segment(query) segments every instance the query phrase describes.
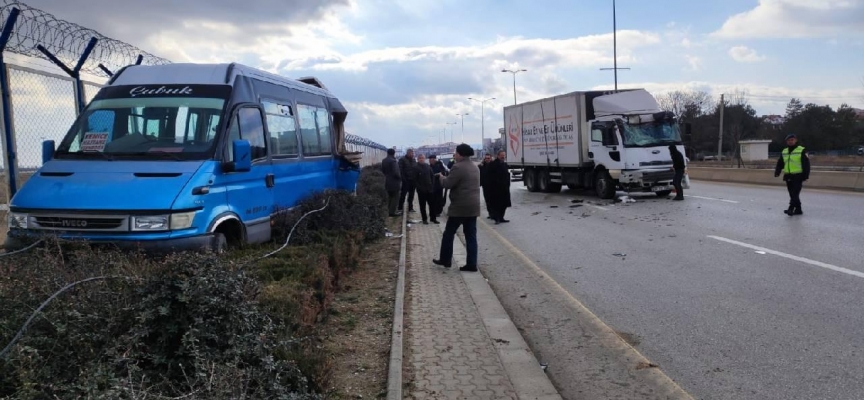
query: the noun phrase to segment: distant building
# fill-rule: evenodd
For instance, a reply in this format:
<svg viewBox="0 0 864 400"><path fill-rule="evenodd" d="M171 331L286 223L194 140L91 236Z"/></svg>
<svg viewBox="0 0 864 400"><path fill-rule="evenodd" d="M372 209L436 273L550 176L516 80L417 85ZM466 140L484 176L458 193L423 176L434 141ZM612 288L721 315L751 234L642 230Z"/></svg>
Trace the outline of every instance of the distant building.
<svg viewBox="0 0 864 400"><path fill-rule="evenodd" d="M446 143L420 146L415 149L415 155L423 154L427 156L434 154L437 155L444 154L448 154L455 153L458 143L452 142L448 142Z"/></svg>
<svg viewBox="0 0 864 400"><path fill-rule="evenodd" d="M862 120L864 120L864 109L862 109L852 108L852 109L855 113L857 117L857 119Z"/></svg>
<svg viewBox="0 0 864 400"><path fill-rule="evenodd" d="M781 125L785 123L786 122L785 117L784 117L780 115L766 115L762 117L763 121L772 125Z"/></svg>

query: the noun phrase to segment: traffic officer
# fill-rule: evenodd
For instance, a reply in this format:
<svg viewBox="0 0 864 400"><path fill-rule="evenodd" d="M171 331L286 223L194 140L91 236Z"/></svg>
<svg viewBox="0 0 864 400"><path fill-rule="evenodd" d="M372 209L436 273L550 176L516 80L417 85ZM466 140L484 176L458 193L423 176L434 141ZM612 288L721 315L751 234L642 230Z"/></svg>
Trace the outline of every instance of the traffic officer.
<svg viewBox="0 0 864 400"><path fill-rule="evenodd" d="M777 177L783 172L790 198L790 203L789 208L783 212L790 216L803 214L800 198L800 194L803 186L803 182L809 180L810 170L810 161L805 151L805 148L797 144L797 138L793 133L786 137L787 146L782 152L775 169L775 177Z"/></svg>

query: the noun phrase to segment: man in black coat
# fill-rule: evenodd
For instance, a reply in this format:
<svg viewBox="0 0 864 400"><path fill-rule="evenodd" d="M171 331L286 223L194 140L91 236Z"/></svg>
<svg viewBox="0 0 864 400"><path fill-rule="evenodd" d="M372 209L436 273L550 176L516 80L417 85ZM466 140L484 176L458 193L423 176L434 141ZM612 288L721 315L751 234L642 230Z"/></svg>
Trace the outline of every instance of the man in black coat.
<svg viewBox="0 0 864 400"><path fill-rule="evenodd" d="M437 219L442 214L445 203L444 191L443 187L438 179L433 179L433 189L432 200L434 204L429 207L432 208L431 214ZM442 163L438 160L435 154L429 156L429 162L433 175L438 174L444 176L448 176L448 171Z"/></svg>
<svg viewBox="0 0 864 400"><path fill-rule="evenodd" d="M493 215L491 203L491 193L492 185L489 179L489 166L492 162L492 158L491 154L486 154L483 160L479 166L480 172L480 182L482 189L484 199L487 209L488 219L495 219L491 216Z"/></svg>
<svg viewBox="0 0 864 400"><path fill-rule="evenodd" d="M432 197L434 189L433 182L433 174L431 166L427 163L424 155L420 154L417 159L418 163L414 170L415 175L414 180L419 201L419 206L423 224L428 224L430 220L433 224L438 224L437 217L434 212L435 203ZM427 216L427 205L429 211Z"/></svg>
<svg viewBox="0 0 864 400"><path fill-rule="evenodd" d="M676 197L672 200L680 201L684 200L683 187L681 183L682 182L686 166L683 154L678 150L676 145L669 145L669 149L672 160L675 173L673 180L673 185L676 191Z"/></svg>
<svg viewBox="0 0 864 400"><path fill-rule="evenodd" d="M491 216L497 224L510 222L504 218L507 208L512 206L510 192L511 177L508 166L506 162L506 152L502 150L497 153L497 159L489 164L487 173L490 187L490 202L493 212Z"/></svg>
<svg viewBox="0 0 864 400"><path fill-rule="evenodd" d="M414 157L414 153L413 149L408 149L405 156L398 160L400 171L403 181L402 180L401 194L399 200L398 210L403 212L405 201L407 196L409 212L415 212L414 207L415 183L413 180L415 177L414 168L416 167L417 163Z"/></svg>
<svg viewBox="0 0 864 400"><path fill-rule="evenodd" d="M382 162L382 171L385 176L385 188L388 194L388 212L391 217L402 215L397 212L397 208L399 199L402 180L399 164L395 157L395 150L391 148L386 151L388 155Z"/></svg>

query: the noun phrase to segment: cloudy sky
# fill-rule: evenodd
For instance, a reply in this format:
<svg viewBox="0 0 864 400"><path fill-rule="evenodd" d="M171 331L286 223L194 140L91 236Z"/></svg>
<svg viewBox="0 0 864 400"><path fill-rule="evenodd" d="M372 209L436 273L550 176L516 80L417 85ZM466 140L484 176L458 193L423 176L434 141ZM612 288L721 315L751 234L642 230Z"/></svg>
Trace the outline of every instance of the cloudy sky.
<svg viewBox="0 0 864 400"><path fill-rule="evenodd" d="M439 140L449 122L461 122L458 113L470 113L464 117L464 141L479 144L481 127L480 104L466 99L497 97L485 107L485 132L492 137L502 125L501 108L513 102L512 74L501 73L502 68L524 68L529 71L518 75L516 92L519 102L570 91L612 87L613 73L598 69L612 66L612 0L469 0L229 0L188 1L162 0L138 1L86 0L86 8L77 0L24 0L28 4L177 62L220 62L237 61L292 77L316 75L349 107L348 131L390 146L417 145ZM864 0L618 0L618 66L633 69L619 72L619 88L643 87L655 93L679 89L707 90L716 96L742 90L761 114L782 113L790 97L801 97L806 101L837 106L844 102L864 109ZM456 124L453 139L461 140L461 124Z"/></svg>

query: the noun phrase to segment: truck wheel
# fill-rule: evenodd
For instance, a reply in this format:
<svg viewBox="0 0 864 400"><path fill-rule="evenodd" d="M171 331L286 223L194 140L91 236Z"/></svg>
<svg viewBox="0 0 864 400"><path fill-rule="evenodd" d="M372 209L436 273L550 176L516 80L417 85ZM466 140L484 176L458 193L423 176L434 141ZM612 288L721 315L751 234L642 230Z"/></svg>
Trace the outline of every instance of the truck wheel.
<svg viewBox="0 0 864 400"><path fill-rule="evenodd" d="M667 197L673 192L670 190L664 190L666 191L662 191L656 192L656 193L658 197Z"/></svg>
<svg viewBox="0 0 864 400"><path fill-rule="evenodd" d="M581 188L580 187L580 186L572 184L567 184L567 188L571 191L576 191Z"/></svg>
<svg viewBox="0 0 864 400"><path fill-rule="evenodd" d="M549 182L548 187L547 193L560 193L562 188L562 184L560 183L555 183Z"/></svg>
<svg viewBox="0 0 864 400"><path fill-rule="evenodd" d="M534 169L527 169L523 171L523 178L529 192L537 192L538 190L537 179L537 175Z"/></svg>
<svg viewBox="0 0 864 400"><path fill-rule="evenodd" d="M537 179L537 186L539 191L544 193L548 193L550 184L549 180L550 178L548 172L544 170L542 170L537 173L536 181Z"/></svg>
<svg viewBox="0 0 864 400"><path fill-rule="evenodd" d="M595 190L598 196L602 199L613 199L615 195L616 191L615 184L607 170L601 170L596 173L595 184Z"/></svg>

